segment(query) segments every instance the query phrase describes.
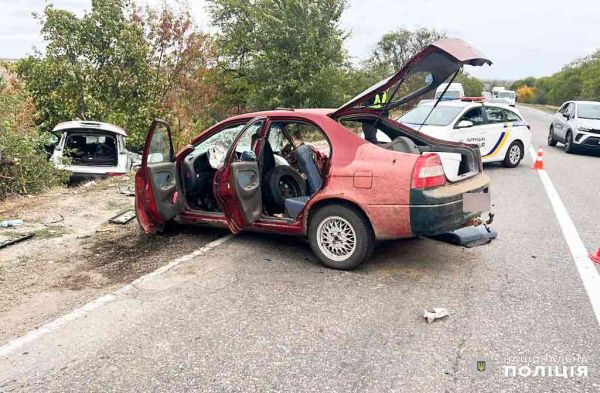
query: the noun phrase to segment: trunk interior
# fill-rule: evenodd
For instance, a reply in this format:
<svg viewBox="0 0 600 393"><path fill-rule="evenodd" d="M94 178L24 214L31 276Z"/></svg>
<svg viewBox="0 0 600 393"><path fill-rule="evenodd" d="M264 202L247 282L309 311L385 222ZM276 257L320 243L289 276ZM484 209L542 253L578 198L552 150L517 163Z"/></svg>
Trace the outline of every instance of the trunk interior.
<svg viewBox="0 0 600 393"><path fill-rule="evenodd" d="M447 178L451 182L457 182L474 176L481 171L481 157L478 149L462 146L457 143L437 140L426 135L404 129L401 125L386 118L381 118L374 128L374 119L370 117L352 116L340 120L342 124L368 141L388 150L414 154L439 153Z"/></svg>
<svg viewBox="0 0 600 393"><path fill-rule="evenodd" d="M118 162L117 147L117 143L116 136L108 133L78 132L70 132L66 135L65 148L65 156L71 159L71 164L79 166L116 166Z"/></svg>

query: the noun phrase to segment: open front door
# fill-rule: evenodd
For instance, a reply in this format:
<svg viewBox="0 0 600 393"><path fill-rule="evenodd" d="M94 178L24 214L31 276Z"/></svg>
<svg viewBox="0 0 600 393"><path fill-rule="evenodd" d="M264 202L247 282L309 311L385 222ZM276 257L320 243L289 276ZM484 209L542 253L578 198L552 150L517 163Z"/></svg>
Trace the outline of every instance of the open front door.
<svg viewBox="0 0 600 393"><path fill-rule="evenodd" d="M248 123L237 138L228 154L227 164L217 176L216 192L219 203L226 214L230 230L234 233L249 226L261 218L262 210L261 177L257 157L255 151L265 120L258 118Z"/></svg>
<svg viewBox="0 0 600 393"><path fill-rule="evenodd" d="M160 229L168 221L173 219L183 210L184 204L183 197L179 191L180 187L170 129L167 123L158 119L153 122L147 135L140 169L136 172L136 212L139 224L146 233L153 233Z"/></svg>

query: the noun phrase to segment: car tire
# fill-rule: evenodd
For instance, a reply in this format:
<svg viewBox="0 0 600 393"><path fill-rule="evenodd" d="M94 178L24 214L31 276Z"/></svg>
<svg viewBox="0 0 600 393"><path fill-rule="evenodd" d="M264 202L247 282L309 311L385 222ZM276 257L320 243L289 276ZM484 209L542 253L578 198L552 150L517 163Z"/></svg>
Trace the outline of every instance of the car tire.
<svg viewBox="0 0 600 393"><path fill-rule="evenodd" d="M566 135L565 142L565 152L569 154L573 154L575 151L575 149L573 145L573 135L571 131L568 131Z"/></svg>
<svg viewBox="0 0 600 393"><path fill-rule="evenodd" d="M553 126L550 126L550 128L548 136L548 146L554 147L557 145L557 141L554 139L554 135L553 134L554 130Z"/></svg>
<svg viewBox="0 0 600 393"><path fill-rule="evenodd" d="M511 168L518 166L521 161L524 157L523 146L519 141L515 141L511 143L508 149L505 157L502 163L504 167Z"/></svg>
<svg viewBox="0 0 600 393"><path fill-rule="evenodd" d="M306 196L307 193L306 182L299 172L290 166L282 165L273 168L266 174L263 183L264 187L263 194L265 197L265 206L269 214L274 214L283 213L285 209L285 199L289 198L293 198L301 196Z"/></svg>
<svg viewBox="0 0 600 393"><path fill-rule="evenodd" d="M371 255L374 247L374 235L370 224L366 216L359 209L339 204L332 204L319 208L310 218L308 235L311 247L314 252L325 266L340 270L353 270Z"/></svg>

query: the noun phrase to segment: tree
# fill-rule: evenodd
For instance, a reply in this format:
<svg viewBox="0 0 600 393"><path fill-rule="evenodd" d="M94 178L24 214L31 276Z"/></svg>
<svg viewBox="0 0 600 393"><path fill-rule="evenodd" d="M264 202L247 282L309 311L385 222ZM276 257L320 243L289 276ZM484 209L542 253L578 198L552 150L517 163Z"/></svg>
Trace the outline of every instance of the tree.
<svg viewBox="0 0 600 393"><path fill-rule="evenodd" d="M535 96L535 89L527 85L522 85L516 89L516 96L517 102L526 103L531 103L533 100Z"/></svg>
<svg viewBox="0 0 600 393"><path fill-rule="evenodd" d="M39 19L42 25L42 34L47 45L45 55L38 53L23 60L19 64L18 71L40 112L39 126L47 130L59 122L75 118L100 120L120 124L138 137L155 110L149 105L151 94L148 83L151 74L148 62L148 47L145 42L142 29L131 23L130 16L132 9L127 0L92 0L92 9L79 19L74 13L47 6Z"/></svg>
<svg viewBox="0 0 600 393"><path fill-rule="evenodd" d="M462 84L465 91L465 95L471 97L480 97L484 89L484 85L483 82L465 72L461 72L455 79L455 82L458 82Z"/></svg>
<svg viewBox="0 0 600 393"><path fill-rule="evenodd" d="M378 80L382 79L396 72L406 63L419 52L432 42L446 37L445 33L434 29L420 28L413 31L404 28L400 28L391 32L384 34L377 44L369 59L367 60L365 65L373 74L377 75Z"/></svg>
<svg viewBox="0 0 600 393"><path fill-rule="evenodd" d="M188 140L191 133L214 119L205 119L215 94L209 74L215 62L216 52L211 38L197 29L184 5L177 11L165 4L158 11L151 8L138 9L128 0L93 0L91 9L80 18L70 12L47 6L39 19L47 46L45 54L38 53L19 62L18 72L40 112L38 123L40 129L50 129L60 122L75 119L91 119L118 124L128 131L130 143L140 144L153 117L165 117L171 121L178 141Z"/></svg>
<svg viewBox="0 0 600 393"><path fill-rule="evenodd" d="M220 93L229 104L241 110L271 109L277 107L312 107L335 106L341 102L343 95L339 88L343 75L342 69L345 64L345 53L342 46L345 35L339 26L339 21L345 6L345 0L211 0L211 12L214 25L220 29L219 40L222 56L219 63L220 72L225 82Z"/></svg>

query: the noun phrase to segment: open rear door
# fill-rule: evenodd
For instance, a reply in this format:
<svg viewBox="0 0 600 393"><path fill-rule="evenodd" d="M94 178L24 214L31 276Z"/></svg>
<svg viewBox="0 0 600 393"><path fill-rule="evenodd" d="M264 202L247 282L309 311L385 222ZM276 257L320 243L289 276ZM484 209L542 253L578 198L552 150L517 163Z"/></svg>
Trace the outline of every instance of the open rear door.
<svg viewBox="0 0 600 393"><path fill-rule="evenodd" d="M146 138L142 160L142 164L136 175L136 212L139 224L146 233L153 233L162 228L166 222L173 219L183 210L184 202L180 191L179 178L177 170L170 128L166 122L156 119L152 124Z"/></svg>
<svg viewBox="0 0 600 393"><path fill-rule="evenodd" d="M250 122L242 131L234 143L228 154L227 164L219 174L216 187L217 198L222 209L226 214L230 230L234 233L251 225L262 217L262 210L261 178L257 159L252 141L258 139L264 124L264 119L258 118Z"/></svg>

